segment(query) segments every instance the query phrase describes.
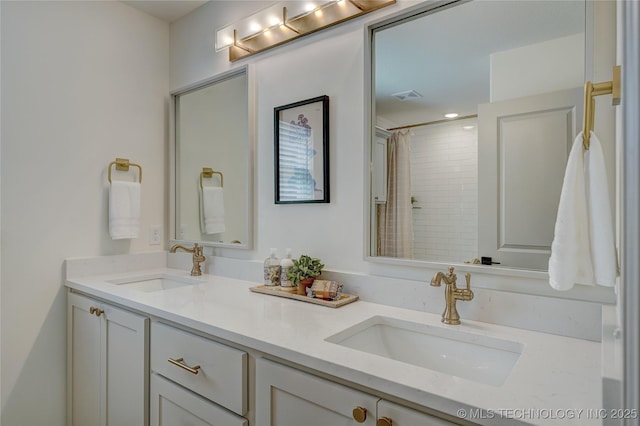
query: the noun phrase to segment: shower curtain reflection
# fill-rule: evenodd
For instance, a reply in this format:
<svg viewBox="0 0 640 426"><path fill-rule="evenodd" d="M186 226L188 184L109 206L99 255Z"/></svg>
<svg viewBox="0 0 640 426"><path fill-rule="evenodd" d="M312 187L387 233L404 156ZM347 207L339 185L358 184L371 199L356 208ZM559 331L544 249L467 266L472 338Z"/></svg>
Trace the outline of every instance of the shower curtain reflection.
<svg viewBox="0 0 640 426"><path fill-rule="evenodd" d="M401 130L393 133L387 140L387 196L386 203L379 206L378 234L379 238L379 255L389 257L413 258L413 226L411 196L410 136L409 130Z"/></svg>

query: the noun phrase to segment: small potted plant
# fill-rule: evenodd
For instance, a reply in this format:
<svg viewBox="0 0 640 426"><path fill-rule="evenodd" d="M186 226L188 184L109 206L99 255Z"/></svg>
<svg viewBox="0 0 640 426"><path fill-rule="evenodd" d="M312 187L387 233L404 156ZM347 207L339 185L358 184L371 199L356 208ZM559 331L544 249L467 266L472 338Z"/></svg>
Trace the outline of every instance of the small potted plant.
<svg viewBox="0 0 640 426"><path fill-rule="evenodd" d="M289 278L297 287L297 294L302 295L306 295L306 289L312 285L316 277L320 275L324 266L319 259L311 257L307 255L301 255L299 259L293 259L293 264L288 273Z"/></svg>

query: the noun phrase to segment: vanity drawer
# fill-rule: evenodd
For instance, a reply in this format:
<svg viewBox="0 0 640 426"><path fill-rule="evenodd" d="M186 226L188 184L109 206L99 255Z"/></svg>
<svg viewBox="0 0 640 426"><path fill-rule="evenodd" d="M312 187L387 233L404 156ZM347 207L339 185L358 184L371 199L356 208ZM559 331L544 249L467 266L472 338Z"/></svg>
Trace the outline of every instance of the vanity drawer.
<svg viewBox="0 0 640 426"><path fill-rule="evenodd" d="M150 426L173 426L180 425L203 426L215 426L219 425L232 426L248 426L248 421L187 390L176 384L162 378L152 373L150 383L150 393L151 397L150 408Z"/></svg>
<svg viewBox="0 0 640 426"><path fill-rule="evenodd" d="M246 415L248 387L247 372L248 356L246 352L215 342L193 334L164 324L154 322L151 326L151 369L155 372L178 383L192 391L225 407L240 415Z"/></svg>

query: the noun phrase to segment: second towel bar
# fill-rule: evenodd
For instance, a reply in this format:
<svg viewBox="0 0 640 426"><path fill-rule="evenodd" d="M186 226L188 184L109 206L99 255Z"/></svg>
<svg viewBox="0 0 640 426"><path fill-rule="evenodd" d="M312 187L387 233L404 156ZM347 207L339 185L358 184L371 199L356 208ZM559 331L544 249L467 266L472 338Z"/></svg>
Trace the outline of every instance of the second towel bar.
<svg viewBox="0 0 640 426"><path fill-rule="evenodd" d="M200 175L200 186L202 190L203 188L203 178L212 178L214 174L216 174L220 176L220 187L223 187L223 176L222 172L215 171L211 168L203 168L203 169Z"/></svg>

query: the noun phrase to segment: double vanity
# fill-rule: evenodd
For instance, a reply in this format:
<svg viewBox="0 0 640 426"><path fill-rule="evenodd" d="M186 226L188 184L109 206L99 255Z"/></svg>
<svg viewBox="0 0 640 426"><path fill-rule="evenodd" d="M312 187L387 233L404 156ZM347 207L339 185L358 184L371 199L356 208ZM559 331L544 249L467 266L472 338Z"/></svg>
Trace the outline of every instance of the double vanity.
<svg viewBox="0 0 640 426"><path fill-rule="evenodd" d="M514 424L601 424L594 414L602 407L600 343L465 320L459 325L444 325L439 315L360 301L336 309L248 291L259 283L214 275L190 276L188 269L167 268L167 253L156 253L66 261L68 297L68 404L70 424L233 425L328 425L351 424L379 425Z"/></svg>

